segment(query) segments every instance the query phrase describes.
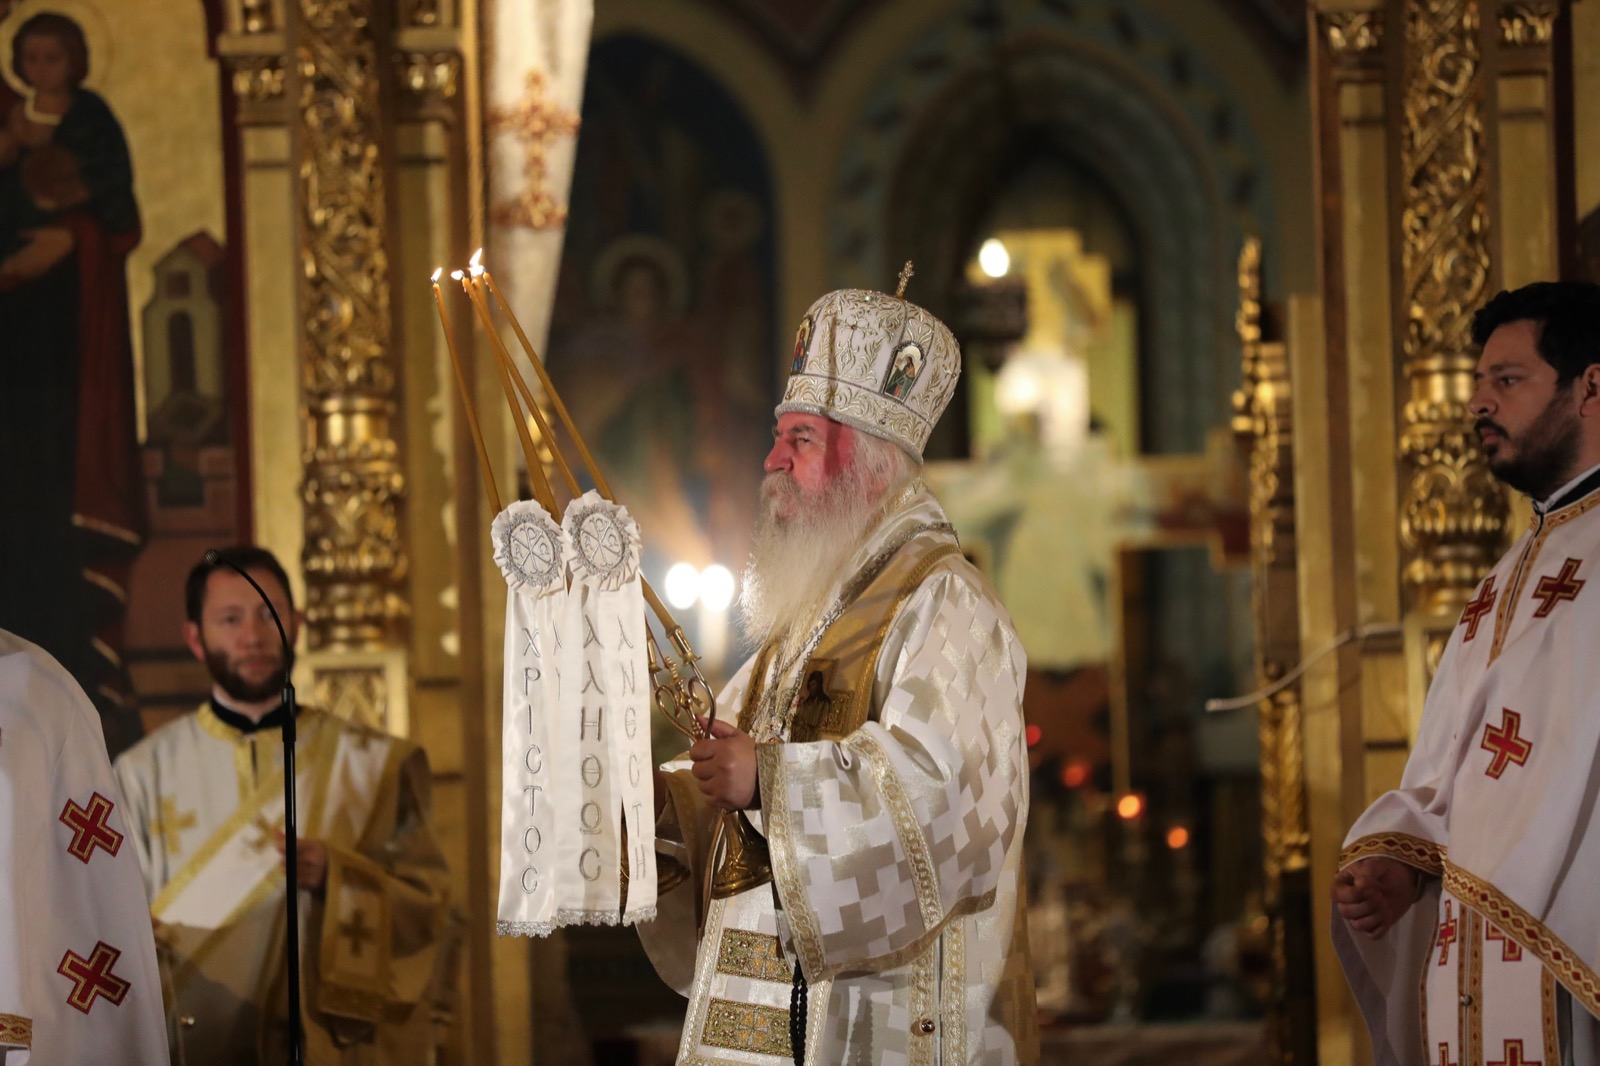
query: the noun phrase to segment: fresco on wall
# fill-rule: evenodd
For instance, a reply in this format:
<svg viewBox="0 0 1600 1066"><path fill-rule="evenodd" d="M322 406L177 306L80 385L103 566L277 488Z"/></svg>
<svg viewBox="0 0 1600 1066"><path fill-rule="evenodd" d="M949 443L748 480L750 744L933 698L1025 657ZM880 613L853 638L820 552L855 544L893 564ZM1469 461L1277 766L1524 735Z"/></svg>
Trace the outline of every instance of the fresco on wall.
<svg viewBox="0 0 1600 1066"><path fill-rule="evenodd" d="M129 569L146 531L137 446L132 355L127 304L126 258L142 237L127 139L113 107L87 84L95 60L82 25L67 15L22 5L5 20L1 36L7 86L0 107L0 334L6 338L0 368L0 495L7 502L0 523L0 626L42 645L68 668L100 707L108 738L116 745L138 726L129 719L130 689L121 657L123 613Z"/></svg>
<svg viewBox="0 0 1600 1066"><path fill-rule="evenodd" d="M647 576L656 581L673 562L743 567L776 393L772 193L765 153L748 120L726 89L681 55L645 38L619 35L597 43L590 56L567 232L549 346L551 375L621 500L640 521L645 540Z"/></svg>
<svg viewBox="0 0 1600 1066"><path fill-rule="evenodd" d="M217 68L207 51L205 4L196 0L180 7L165 0L0 0L0 338L0 604L0 626L41 644L71 671L99 709L107 745L113 756L161 720L194 706L210 687L204 671L182 644L182 580L207 547L242 540L249 528L240 475L238 387L246 357L227 307L237 267L220 235L225 197ZM137 51L117 47L155 16L164 28L159 46ZM183 112L166 105L173 91L196 104Z"/></svg>

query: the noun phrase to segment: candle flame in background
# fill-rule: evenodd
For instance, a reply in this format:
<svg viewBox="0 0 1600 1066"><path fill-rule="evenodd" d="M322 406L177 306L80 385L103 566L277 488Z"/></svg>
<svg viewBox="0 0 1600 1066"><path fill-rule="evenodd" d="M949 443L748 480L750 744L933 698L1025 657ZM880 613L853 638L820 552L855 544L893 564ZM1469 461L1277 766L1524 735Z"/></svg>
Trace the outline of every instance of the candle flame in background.
<svg viewBox="0 0 1600 1066"><path fill-rule="evenodd" d="M480 247L469 260L469 265L475 273L481 269L481 260L485 249Z"/></svg>
<svg viewBox="0 0 1600 1066"><path fill-rule="evenodd" d="M443 272L443 267L437 267L430 278L430 282L436 285Z"/></svg>
<svg viewBox="0 0 1600 1066"><path fill-rule="evenodd" d="M1125 820L1132 820L1139 817L1143 813L1145 805L1143 797L1136 793L1128 793L1121 797L1116 804L1116 810L1118 815Z"/></svg>
<svg viewBox="0 0 1600 1066"><path fill-rule="evenodd" d="M1167 846L1172 850L1179 850L1187 846L1190 841L1190 833L1186 828L1178 826L1170 829L1166 835Z"/></svg>

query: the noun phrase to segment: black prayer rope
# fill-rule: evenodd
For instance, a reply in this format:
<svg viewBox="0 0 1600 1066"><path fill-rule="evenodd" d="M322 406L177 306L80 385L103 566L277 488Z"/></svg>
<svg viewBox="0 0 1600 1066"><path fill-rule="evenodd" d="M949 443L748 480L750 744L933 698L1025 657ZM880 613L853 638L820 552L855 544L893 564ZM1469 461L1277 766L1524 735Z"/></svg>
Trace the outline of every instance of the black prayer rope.
<svg viewBox="0 0 1600 1066"><path fill-rule="evenodd" d="M797 958L795 965L791 991L791 1005L789 1025L794 1066L802 1066L805 1058L805 1044L807 1028L808 994L808 985Z"/></svg>

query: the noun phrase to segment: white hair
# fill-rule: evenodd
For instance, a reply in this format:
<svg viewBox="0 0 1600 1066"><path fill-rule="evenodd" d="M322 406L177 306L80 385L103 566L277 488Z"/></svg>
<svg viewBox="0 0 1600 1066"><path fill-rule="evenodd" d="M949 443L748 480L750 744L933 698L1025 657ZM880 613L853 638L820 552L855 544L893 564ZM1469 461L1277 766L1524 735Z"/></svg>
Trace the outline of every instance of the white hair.
<svg viewBox="0 0 1600 1066"><path fill-rule="evenodd" d="M796 654L848 575L845 569L883 519L883 505L920 474L920 462L894 443L854 429L854 448L850 458L815 497L807 497L790 475L781 472L768 475L762 486L762 502L752 553L742 582L741 611L747 632L758 644L776 636L781 639L780 662ZM788 500L801 503L790 518L779 517L780 505Z"/></svg>

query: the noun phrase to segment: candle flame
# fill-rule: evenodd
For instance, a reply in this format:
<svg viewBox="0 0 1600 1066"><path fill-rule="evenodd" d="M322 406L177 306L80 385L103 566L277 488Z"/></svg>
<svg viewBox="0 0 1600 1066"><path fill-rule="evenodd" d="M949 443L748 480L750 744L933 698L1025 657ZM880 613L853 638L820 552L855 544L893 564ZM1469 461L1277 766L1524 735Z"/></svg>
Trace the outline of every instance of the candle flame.
<svg viewBox="0 0 1600 1066"><path fill-rule="evenodd" d="M484 249L480 247L473 255L469 261L469 265L475 272L479 270Z"/></svg>
<svg viewBox="0 0 1600 1066"><path fill-rule="evenodd" d="M477 264L470 265L470 275L474 278L480 277L486 273L485 268Z"/></svg>
<svg viewBox="0 0 1600 1066"><path fill-rule="evenodd" d="M436 267L430 278L431 283L436 285L443 272L441 267Z"/></svg>
<svg viewBox="0 0 1600 1066"><path fill-rule="evenodd" d="M459 270L456 270L451 273L450 277L454 280L461 281L465 276L463 272Z"/></svg>

